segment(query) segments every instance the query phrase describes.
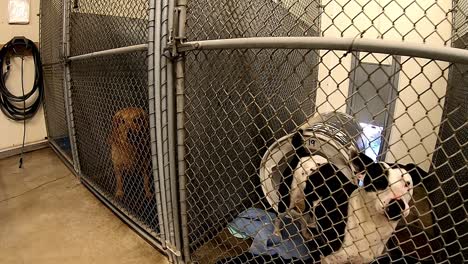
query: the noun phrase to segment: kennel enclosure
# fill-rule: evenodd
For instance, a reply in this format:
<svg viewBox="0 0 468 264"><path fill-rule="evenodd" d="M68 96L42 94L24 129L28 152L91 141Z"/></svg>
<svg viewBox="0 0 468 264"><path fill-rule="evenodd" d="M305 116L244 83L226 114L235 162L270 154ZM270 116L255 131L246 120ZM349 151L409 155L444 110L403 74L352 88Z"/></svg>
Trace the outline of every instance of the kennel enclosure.
<svg viewBox="0 0 468 264"><path fill-rule="evenodd" d="M147 240L177 263L212 263L250 251L250 240L232 235L227 226L248 208L274 212L260 176L262 158L270 147L314 116L326 125L332 122L324 113L337 112L350 114L359 127L359 135L352 135L350 141L364 137L362 149L374 154L377 160L400 163L415 163L430 173L415 189L411 214L403 220L387 243L385 253L397 258L403 256L426 263L462 263L468 259L467 186L467 125L468 1L387 1L243 0L239 1L177 0L117 0L42 0L41 5L41 51L44 64L46 122L51 145L92 192ZM137 160L123 177L123 197L116 196L116 173L109 136L117 128L131 134L135 127L144 131L131 142L136 150L124 149ZM113 119L117 112L130 108L142 109L146 114L132 125L113 124ZM150 163L152 197L145 197L143 175L133 168ZM339 128L349 126L349 122L341 121L332 125ZM335 131L329 138L339 137Z"/></svg>

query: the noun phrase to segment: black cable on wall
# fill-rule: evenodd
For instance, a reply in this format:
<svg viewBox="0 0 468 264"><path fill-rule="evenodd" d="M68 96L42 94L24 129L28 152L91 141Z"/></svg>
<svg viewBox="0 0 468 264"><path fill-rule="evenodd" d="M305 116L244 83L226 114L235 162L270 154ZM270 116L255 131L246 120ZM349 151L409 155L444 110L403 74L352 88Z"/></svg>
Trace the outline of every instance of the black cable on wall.
<svg viewBox="0 0 468 264"><path fill-rule="evenodd" d="M0 110L10 119L23 122L23 132L22 149L19 162L19 167L22 168L26 131L26 120L32 118L37 112L41 105L44 93L42 65L39 51L34 42L24 37L15 37L4 45L0 51ZM22 95L17 96L11 93L6 85L7 78L11 69L11 56L21 56L21 83ZM27 93L25 93L24 84L24 60L25 54L29 54L30 51L34 60L35 70L34 81L32 89ZM6 71L4 71L4 63L6 66Z"/></svg>
<svg viewBox="0 0 468 264"><path fill-rule="evenodd" d="M29 119L33 117L39 109L42 102L44 92L43 81L42 65L38 48L33 41L23 37L15 37L3 46L0 52L0 110L9 118L16 121L21 121ZM35 67L35 75L33 87L28 93L17 96L11 93L6 85L6 81L10 70L10 62L12 56L19 56L23 57L23 52L31 51ZM3 64L6 64L6 71L4 71Z"/></svg>

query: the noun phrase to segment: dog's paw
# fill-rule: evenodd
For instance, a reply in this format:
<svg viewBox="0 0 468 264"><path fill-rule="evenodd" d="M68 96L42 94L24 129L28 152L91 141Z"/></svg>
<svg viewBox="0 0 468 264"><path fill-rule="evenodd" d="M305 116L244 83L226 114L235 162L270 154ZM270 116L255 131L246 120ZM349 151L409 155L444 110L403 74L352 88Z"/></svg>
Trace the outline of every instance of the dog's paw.
<svg viewBox="0 0 468 264"><path fill-rule="evenodd" d="M279 227L275 227L274 230L273 235L277 237L281 237L280 238L282 237L280 228Z"/></svg>
<svg viewBox="0 0 468 264"><path fill-rule="evenodd" d="M313 236L307 229L303 229L301 232L303 239L306 241L312 240Z"/></svg>

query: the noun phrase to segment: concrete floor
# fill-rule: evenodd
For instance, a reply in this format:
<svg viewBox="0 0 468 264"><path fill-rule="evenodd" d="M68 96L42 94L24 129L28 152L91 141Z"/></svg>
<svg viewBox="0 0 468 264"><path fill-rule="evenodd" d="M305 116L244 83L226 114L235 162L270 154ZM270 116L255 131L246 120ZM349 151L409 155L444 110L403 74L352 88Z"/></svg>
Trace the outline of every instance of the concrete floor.
<svg viewBox="0 0 468 264"><path fill-rule="evenodd" d="M27 153L24 160L24 169L18 169L18 156L0 160L0 263L10 264L23 263L49 264L60 263L101 263L124 264L168 263L167 258L148 244L95 198L85 187L81 185L51 149L44 149L38 151Z"/></svg>

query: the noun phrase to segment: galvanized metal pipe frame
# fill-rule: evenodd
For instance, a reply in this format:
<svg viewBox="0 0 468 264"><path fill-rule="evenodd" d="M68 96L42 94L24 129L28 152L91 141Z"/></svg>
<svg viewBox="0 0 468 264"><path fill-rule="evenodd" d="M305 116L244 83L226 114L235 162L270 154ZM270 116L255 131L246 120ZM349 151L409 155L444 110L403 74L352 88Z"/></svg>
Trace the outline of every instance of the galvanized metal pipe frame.
<svg viewBox="0 0 468 264"><path fill-rule="evenodd" d="M176 260L179 264L184 262L180 248L182 247L181 236L179 200L179 190L177 172L179 169L176 163L176 142L180 142L176 139L177 131L176 100L175 91L180 83L178 82L177 75L178 60L174 61L164 58L166 64L167 74L167 88L168 118L168 136L169 172L170 196L172 211L171 217L173 221L170 224L172 228L173 236L171 237L172 243L175 247L175 252ZM164 36L166 41L166 48L170 45L177 45L177 36L180 31L178 27L178 14L185 13L185 9L186 5L185 1L178 0L169 0L167 12L167 28L168 30ZM177 54L172 54L173 56L177 56ZM174 73L174 68L176 69Z"/></svg>
<svg viewBox="0 0 468 264"><path fill-rule="evenodd" d="M140 51L144 51L148 50L148 45L146 42L145 44L141 44L123 47L111 49L100 51L93 52L80 55L72 56L67 58L68 61L74 61L93 58L98 57L113 55L120 54L135 52Z"/></svg>
<svg viewBox="0 0 468 264"><path fill-rule="evenodd" d="M350 38L320 37L255 37L251 38L241 38L193 41L184 43L178 46L178 51L203 50L238 49L304 49L327 50L356 51L380 53L395 55L407 56L431 59L459 63L468 64L468 50L449 47L445 47L433 46L428 44L410 43L380 39Z"/></svg>
<svg viewBox="0 0 468 264"><path fill-rule="evenodd" d="M202 50L253 49L303 49L326 50L338 50L351 52L356 51L381 53L393 55L407 56L468 64L468 51L450 47L437 47L426 44L407 43L387 40L346 38L312 37L256 37L252 38L225 39L183 42L178 43L174 48L177 54L175 65L175 79L177 118L177 147L178 175L180 191L180 211L183 246L184 261L190 264L190 251L189 247L190 243L188 236L186 193L186 182L185 141L186 137L184 108L185 106L184 82L185 78L185 58L184 53L189 51ZM179 27L183 29L180 31L185 33L185 17L179 17Z"/></svg>
<svg viewBox="0 0 468 264"><path fill-rule="evenodd" d="M165 75L161 74L161 77L166 77L166 83L160 87L161 91L165 93L167 105L166 120L166 137L162 139L168 143L165 145L167 153L167 159L165 162L167 166L164 167L166 186L165 190L166 198L168 201L168 216L173 220L168 223L169 227L168 231L170 234L167 243L172 244L172 253L171 257L173 262L177 263L178 248L175 245L174 217L175 213L173 205L176 201L172 201L172 194L173 186L171 186L171 178L173 177L170 173L170 165L169 157L173 151L169 146L169 140L171 132L172 134L170 122L171 117L168 113L172 103L169 99L170 94L170 90L174 87L173 82L173 73L171 60L161 56L162 65L164 65ZM170 40L170 30L173 22L173 16L171 15L174 9L174 4L172 0L162 0L163 7L162 10L162 15L165 27L163 25L160 38L164 40L163 44L165 48L168 48L168 43Z"/></svg>
<svg viewBox="0 0 468 264"><path fill-rule="evenodd" d="M161 157L162 155L161 131L160 90L156 88L160 88L160 55L161 45L160 38L156 37L160 35L161 21L161 5L152 0L149 3L148 49L148 91L150 128L153 177L154 178L155 194L158 213L161 245L166 249L166 244L167 222L168 222L165 196L161 192L164 187L164 175L162 171L163 166Z"/></svg>
<svg viewBox="0 0 468 264"><path fill-rule="evenodd" d="M181 250L181 256L177 258L179 263L191 263L190 257L187 220L186 189L185 133L185 115L184 111L185 103L185 54L178 51L178 48L185 39L186 29L186 18L187 0L170 0L172 3L169 10L169 28L172 29L170 40L174 62L169 61L167 70L175 75L168 78L168 85L170 92L170 103L173 107L170 108L170 118L171 122L169 134L174 137L171 141L171 149L176 151L170 151L171 169L171 184L174 188L173 194L175 215L174 215L176 236L175 236L177 248Z"/></svg>
<svg viewBox="0 0 468 264"><path fill-rule="evenodd" d="M69 5L68 0L63 0L63 31L62 35L63 39L62 45L63 51L63 58L64 66L63 77L65 108L69 137L70 144L72 152L73 167L77 173L77 175L81 175L81 170L77 147L75 129L72 104L71 99L71 87L70 64L66 60L70 54L70 37L69 24L70 26Z"/></svg>
<svg viewBox="0 0 468 264"><path fill-rule="evenodd" d="M64 11L63 32L63 47L64 75L64 85L67 119L74 163L73 172L76 176L81 178L81 182L100 200L141 236L151 244L163 252L168 254L166 247L163 244L165 240L154 237L146 231L141 228L135 221L110 202L89 182L85 178L81 177L80 163L77 150L75 130L71 97L71 86L70 63L80 60L125 53L148 50L150 44L142 44L125 47L106 50L70 57L70 36L69 32L70 28L69 15L69 0L63 0ZM160 207L163 201L157 200L159 224L168 223L161 217L164 213ZM149 33L149 43L155 39L154 35ZM164 235L165 228L160 228L160 235ZM159 182L155 182L155 187L160 191ZM154 20L149 19L150 27ZM153 91L157 89L150 89L149 93ZM155 174L155 180L159 179ZM159 167L156 167L157 172ZM152 143L154 138L152 136ZM159 12L153 13L153 15ZM150 106L150 112L152 107Z"/></svg>

